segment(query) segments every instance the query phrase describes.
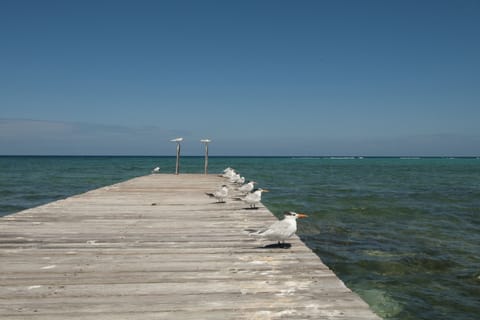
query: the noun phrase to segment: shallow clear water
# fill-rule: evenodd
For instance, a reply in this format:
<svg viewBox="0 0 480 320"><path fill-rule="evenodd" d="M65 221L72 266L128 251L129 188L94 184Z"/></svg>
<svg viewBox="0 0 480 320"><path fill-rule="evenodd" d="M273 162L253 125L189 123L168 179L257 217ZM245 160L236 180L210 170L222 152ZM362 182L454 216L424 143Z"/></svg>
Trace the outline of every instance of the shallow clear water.
<svg viewBox="0 0 480 320"><path fill-rule="evenodd" d="M232 166L248 179L256 180L258 185L271 191L263 196L263 202L279 218L286 209L309 213L310 218L300 220L298 234L347 285L363 297L377 313L386 319L477 319L480 312L480 159L445 159L437 158L415 159L384 158L344 159L318 158L270 158L210 157L210 172L218 173L228 166ZM175 157L0 157L0 216L149 173L155 166L160 166L162 172L174 173ZM203 157L183 157L181 163L181 172L201 173L203 169Z"/></svg>

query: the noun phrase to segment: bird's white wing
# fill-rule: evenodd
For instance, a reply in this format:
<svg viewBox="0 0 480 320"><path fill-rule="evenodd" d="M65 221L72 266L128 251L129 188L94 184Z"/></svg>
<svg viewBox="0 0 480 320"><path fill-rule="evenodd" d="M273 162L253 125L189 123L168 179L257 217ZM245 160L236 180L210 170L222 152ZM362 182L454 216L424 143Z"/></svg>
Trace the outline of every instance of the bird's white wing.
<svg viewBox="0 0 480 320"><path fill-rule="evenodd" d="M292 223L288 223L288 222L283 220L275 223L265 230L258 235L260 235L265 238L269 240L284 240L290 237L295 233L296 229L296 224Z"/></svg>
<svg viewBox="0 0 480 320"><path fill-rule="evenodd" d="M248 202L255 202L260 200L257 194L255 193L251 193L249 194L245 197L245 201Z"/></svg>

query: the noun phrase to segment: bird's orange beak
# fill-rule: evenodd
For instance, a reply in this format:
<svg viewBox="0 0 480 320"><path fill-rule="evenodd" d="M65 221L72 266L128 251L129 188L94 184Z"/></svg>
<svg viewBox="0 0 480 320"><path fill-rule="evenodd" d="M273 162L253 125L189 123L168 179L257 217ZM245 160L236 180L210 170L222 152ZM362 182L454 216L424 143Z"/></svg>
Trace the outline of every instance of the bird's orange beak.
<svg viewBox="0 0 480 320"><path fill-rule="evenodd" d="M270 191L266 189L262 189L262 192L270 192Z"/></svg>
<svg viewBox="0 0 480 320"><path fill-rule="evenodd" d="M308 215L301 213L297 213L297 218L304 218L308 217Z"/></svg>

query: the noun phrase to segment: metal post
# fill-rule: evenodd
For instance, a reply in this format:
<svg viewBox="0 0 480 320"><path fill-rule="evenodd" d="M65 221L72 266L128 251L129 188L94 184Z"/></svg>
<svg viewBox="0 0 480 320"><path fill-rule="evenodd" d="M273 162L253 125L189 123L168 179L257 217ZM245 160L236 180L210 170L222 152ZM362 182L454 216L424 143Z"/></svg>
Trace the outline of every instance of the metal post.
<svg viewBox="0 0 480 320"><path fill-rule="evenodd" d="M212 141L209 139L203 139L199 141L205 144L205 158L204 173L207 174L208 174L208 143Z"/></svg>
<svg viewBox="0 0 480 320"><path fill-rule="evenodd" d="M176 138L169 141L174 142L178 143L177 144L176 151L176 167L175 174L177 175L179 174L180 164L179 162L180 158L180 142L183 141L183 138L179 137L180 138Z"/></svg>
<svg viewBox="0 0 480 320"><path fill-rule="evenodd" d="M179 173L180 165L179 161L180 155L180 143L177 143L176 154L176 169L175 174L178 175Z"/></svg>
<svg viewBox="0 0 480 320"><path fill-rule="evenodd" d="M208 143L205 143L205 166L204 168L205 174L208 174Z"/></svg>

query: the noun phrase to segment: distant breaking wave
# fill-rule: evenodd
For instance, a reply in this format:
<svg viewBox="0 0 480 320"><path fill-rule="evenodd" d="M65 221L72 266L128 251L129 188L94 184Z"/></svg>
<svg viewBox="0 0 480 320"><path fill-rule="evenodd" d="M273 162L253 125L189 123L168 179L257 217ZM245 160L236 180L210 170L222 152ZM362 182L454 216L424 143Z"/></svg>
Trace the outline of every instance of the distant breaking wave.
<svg viewBox="0 0 480 320"><path fill-rule="evenodd" d="M351 156L345 157L341 157L333 156L325 157L321 156L317 157L303 157L299 156L301 157L291 157L291 159L304 160L323 160L327 159L334 160L352 160L359 159L363 159L365 158L361 156L357 157L349 157Z"/></svg>

